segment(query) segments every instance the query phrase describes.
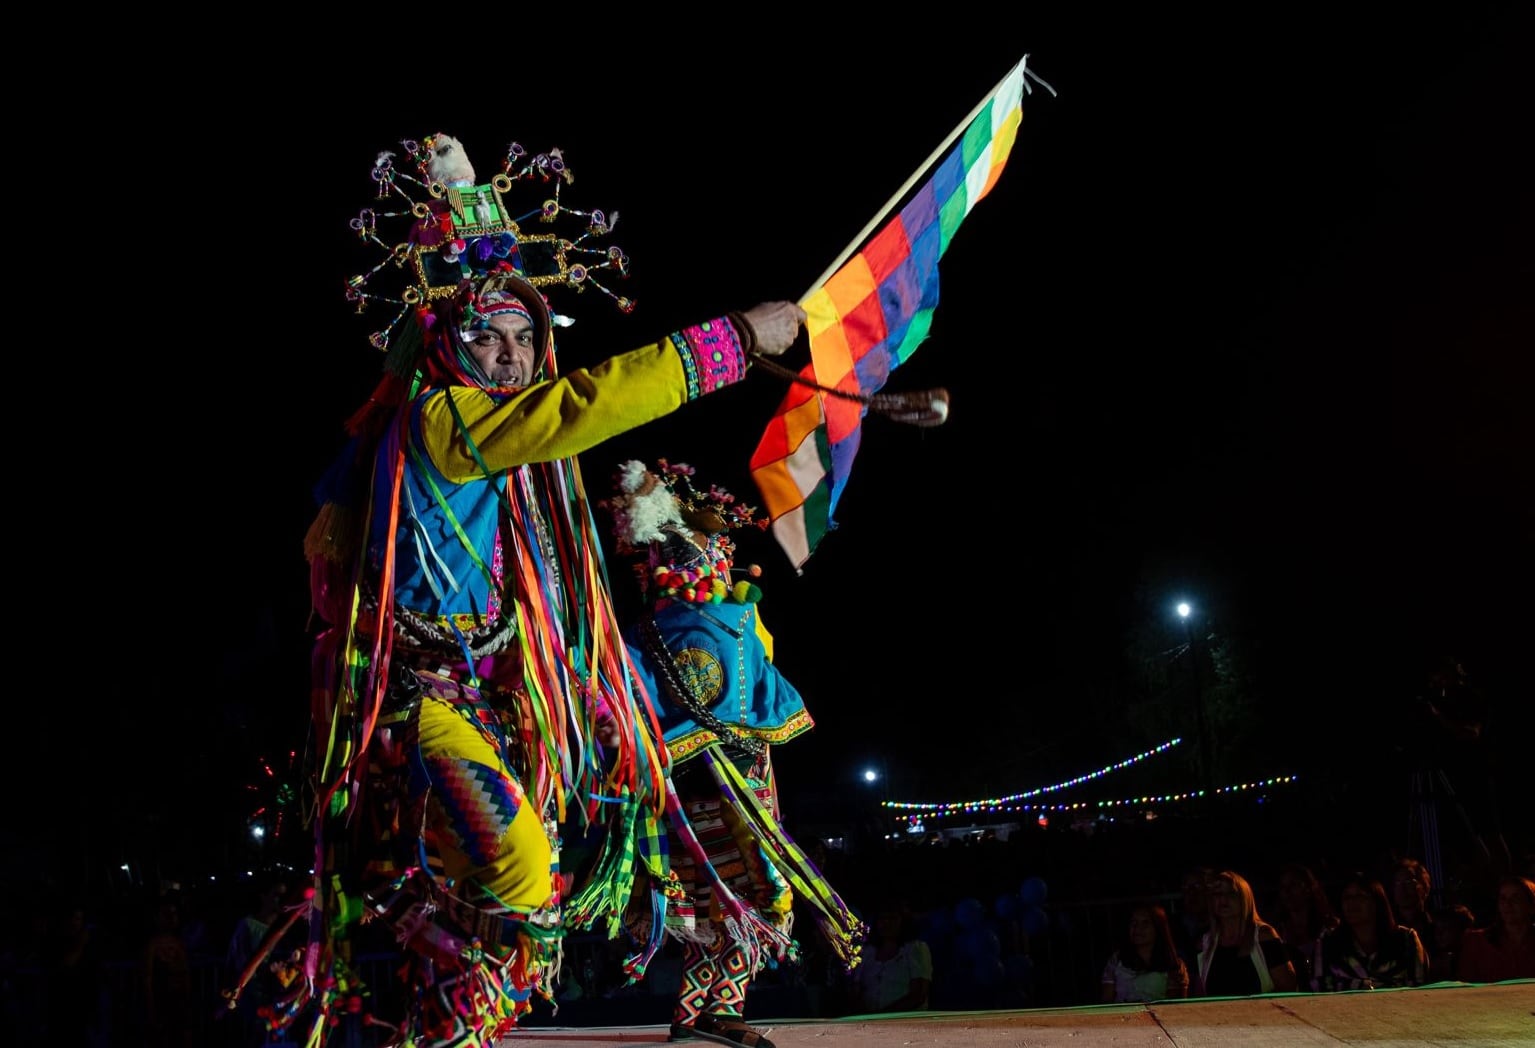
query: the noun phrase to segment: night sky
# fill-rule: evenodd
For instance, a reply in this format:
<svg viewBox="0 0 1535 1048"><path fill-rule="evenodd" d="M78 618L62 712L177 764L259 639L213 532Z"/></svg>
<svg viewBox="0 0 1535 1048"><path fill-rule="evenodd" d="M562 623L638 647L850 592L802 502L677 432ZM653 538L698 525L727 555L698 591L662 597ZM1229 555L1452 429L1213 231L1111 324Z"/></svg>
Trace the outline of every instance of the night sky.
<svg viewBox="0 0 1535 1048"><path fill-rule="evenodd" d="M94 495L142 520L132 554L94 568L113 623L99 657L123 668L126 695L90 717L90 766L115 769L110 787L72 776L94 827L86 867L150 824L183 854L203 828L240 810L259 757L302 743L307 715L308 592L301 544L316 482L382 363L341 293L360 263L346 221L370 201L369 169L376 152L441 129L461 139L484 177L513 138L534 151L560 146L576 177L565 202L617 211L636 311L622 317L596 294L556 305L580 319L560 336L562 366L591 363L691 322L767 299L797 298L1021 55L1059 94L1034 88L1007 168L949 245L931 337L886 389L947 388L951 422L922 430L871 417L831 534L798 576L768 537L742 538L742 558L764 566L762 613L819 726L779 753L786 798L806 804L853 789L865 763L883 764L898 799L949 800L1028 790L1116 761L1161 740L1130 712L1155 697L1129 653L1176 649L1180 597L1245 660L1258 720L1233 758L1249 778L1326 768L1347 752L1383 761L1427 657L1457 652L1490 695L1502 738L1531 728L1532 377L1530 83L1512 14L1352 24L1275 5L1269 21L1030 23L949 47L943 30L878 38L765 32L745 44L704 34L664 59L605 29L548 40L570 58L558 64L518 51L504 74L468 58L391 83L382 60L337 80L334 59L296 49L280 62L197 68L158 97L174 120L192 87L221 117L180 125L222 202L198 227L159 235L152 251L193 279L199 318L161 323L173 345L156 385L122 414L131 458L94 482ZM746 462L785 387L760 374L582 457L593 499L622 459L670 457L754 500ZM287 67L328 71L276 97L260 88ZM443 97L456 76L480 99L510 94L500 113ZM225 279L197 283L210 239ZM1188 784L1183 764L1158 771L1167 789ZM224 340L229 359L209 365L207 337ZM1092 797L1133 787L1109 778Z"/></svg>

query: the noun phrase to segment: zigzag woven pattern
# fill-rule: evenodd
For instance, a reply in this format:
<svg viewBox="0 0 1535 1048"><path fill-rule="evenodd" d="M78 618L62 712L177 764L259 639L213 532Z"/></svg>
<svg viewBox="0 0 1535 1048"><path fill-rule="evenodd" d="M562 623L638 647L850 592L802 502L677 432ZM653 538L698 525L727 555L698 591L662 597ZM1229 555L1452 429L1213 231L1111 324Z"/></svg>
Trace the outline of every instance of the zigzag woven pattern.
<svg viewBox="0 0 1535 1048"><path fill-rule="evenodd" d="M500 843L525 800L524 790L516 780L495 768L471 761L434 757L427 760L428 771L435 786L433 798L442 811L455 839L453 843L477 865L489 864L498 857Z"/></svg>

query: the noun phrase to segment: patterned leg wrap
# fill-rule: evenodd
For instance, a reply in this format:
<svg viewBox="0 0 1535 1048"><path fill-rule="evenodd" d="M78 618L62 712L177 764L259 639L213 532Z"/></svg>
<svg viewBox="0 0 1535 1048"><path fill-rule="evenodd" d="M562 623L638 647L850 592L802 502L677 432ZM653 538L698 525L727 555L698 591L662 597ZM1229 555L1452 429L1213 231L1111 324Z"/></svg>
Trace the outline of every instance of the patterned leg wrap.
<svg viewBox="0 0 1535 1048"><path fill-rule="evenodd" d="M719 977L714 956L698 943L690 941L683 941L683 967L680 990L673 1018L674 1023L692 1026L710 998L711 988Z"/></svg>
<svg viewBox="0 0 1535 1048"><path fill-rule="evenodd" d="M740 944L727 938L723 940L723 950L714 960L717 974L706 1010L711 1014L739 1018L743 1015L745 997L751 977L751 971L747 952Z"/></svg>

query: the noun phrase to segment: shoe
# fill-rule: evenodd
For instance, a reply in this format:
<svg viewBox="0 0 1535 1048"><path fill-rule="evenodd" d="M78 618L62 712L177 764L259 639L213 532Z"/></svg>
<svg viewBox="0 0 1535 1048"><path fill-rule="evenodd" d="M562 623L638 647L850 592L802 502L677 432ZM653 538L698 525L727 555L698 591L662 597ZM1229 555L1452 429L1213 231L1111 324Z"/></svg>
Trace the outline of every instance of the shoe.
<svg viewBox="0 0 1535 1048"><path fill-rule="evenodd" d="M671 1041L695 1038L735 1048L777 1048L765 1035L746 1024L740 1017L702 1013L695 1020L691 1027L676 1023L672 1024Z"/></svg>

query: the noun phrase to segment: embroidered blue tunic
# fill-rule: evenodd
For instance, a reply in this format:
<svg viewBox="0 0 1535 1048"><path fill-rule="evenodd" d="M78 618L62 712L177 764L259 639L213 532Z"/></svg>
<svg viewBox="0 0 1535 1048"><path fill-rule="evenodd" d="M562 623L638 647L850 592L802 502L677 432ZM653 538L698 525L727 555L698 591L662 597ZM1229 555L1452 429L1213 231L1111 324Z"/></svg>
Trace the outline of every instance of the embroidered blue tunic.
<svg viewBox="0 0 1535 1048"><path fill-rule="evenodd" d="M814 726L799 692L770 661L755 603L741 603L729 598L720 604L671 601L654 613L654 619L683 681L702 708L732 729L775 745L797 736ZM676 699L655 675L651 656L635 629L629 630L629 644L635 667L656 708L669 754L674 762L684 761L715 740L728 743Z"/></svg>

